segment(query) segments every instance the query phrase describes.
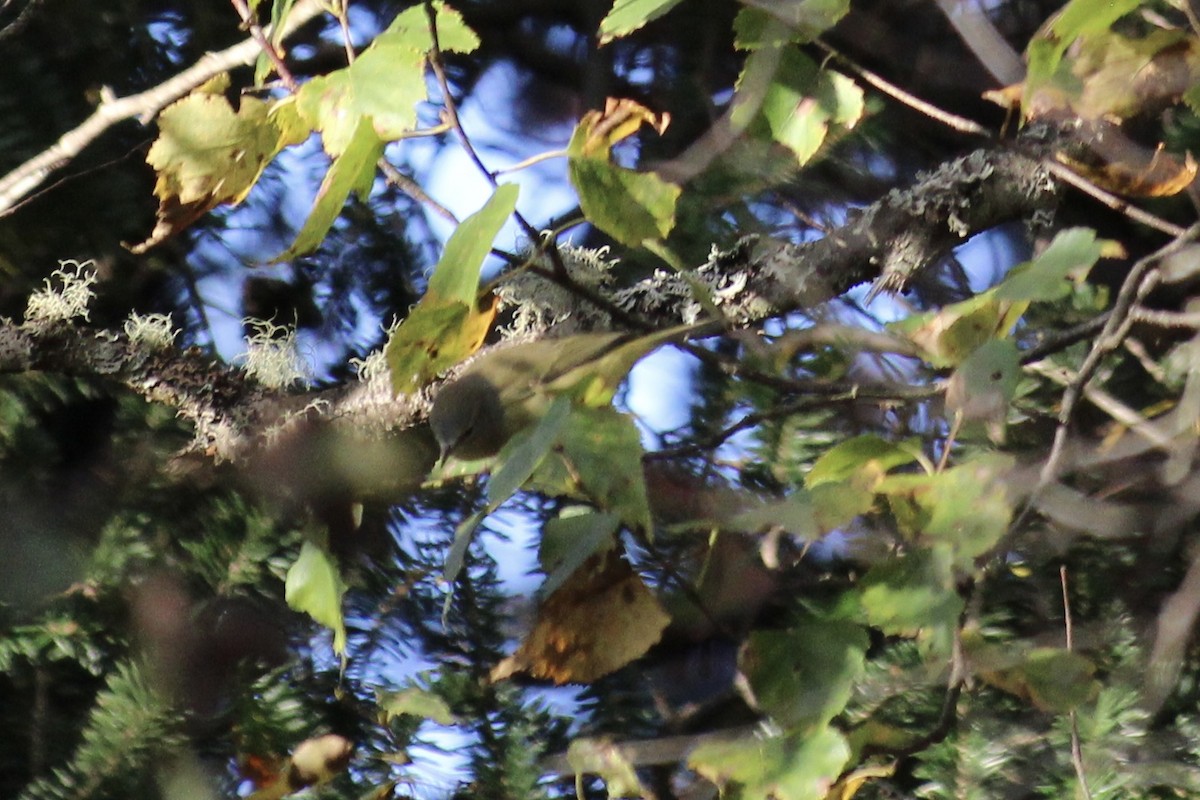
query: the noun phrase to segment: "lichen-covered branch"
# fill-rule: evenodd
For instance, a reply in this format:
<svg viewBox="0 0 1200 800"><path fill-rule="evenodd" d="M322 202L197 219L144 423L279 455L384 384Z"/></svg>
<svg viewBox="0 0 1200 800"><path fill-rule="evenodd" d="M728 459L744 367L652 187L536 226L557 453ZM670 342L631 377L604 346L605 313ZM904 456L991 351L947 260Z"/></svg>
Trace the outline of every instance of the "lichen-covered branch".
<svg viewBox="0 0 1200 800"><path fill-rule="evenodd" d="M0 324L0 374L36 370L109 379L154 402L171 407L196 426L198 448L215 459L262 465L272 475L285 473L301 483L316 463L326 478L355 492L367 488L385 493L420 480L437 454L425 425L432 391L394 397L383 371L355 384L313 392L271 390L239 370L204 356L199 351L156 348L117 333L90 330L65 320L52 324ZM727 324L739 328L829 300L855 285L875 278L893 289L940 260L965 238L1010 220L1031 219L1053 211L1059 190L1038 156L1010 148L975 151L919 178L912 187L894 190L821 240L799 245L746 239L730 252L714 252L709 261L688 275L662 272L624 289L614 288L596 267L594 256L578 274L592 276L586 295L606 297L611 306L660 327L693 322L704 313L699 293L722 310ZM524 337L618 327L597 305L532 274L505 286L504 302L528 313Z"/></svg>
<svg viewBox="0 0 1200 800"><path fill-rule="evenodd" d="M662 270L630 287L613 291L602 285L585 287L603 292L620 311L660 326L693 322L705 312L697 293L705 293L733 327L748 326L788 312L810 308L838 296L855 285L874 280L881 289L898 290L924 270L939 265L952 249L970 237L1007 222L1048 220L1058 204L1060 187L1044 163L1040 146L1030 145L1025 149L1007 146L977 150L918 177L912 186L894 189L876 203L851 213L849 221L820 240L801 244L745 239L729 252L714 251L708 262L686 275ZM577 298L578 310L562 313L589 328L611 326L589 301ZM512 288L512 301L524 302L547 290L528 280Z"/></svg>

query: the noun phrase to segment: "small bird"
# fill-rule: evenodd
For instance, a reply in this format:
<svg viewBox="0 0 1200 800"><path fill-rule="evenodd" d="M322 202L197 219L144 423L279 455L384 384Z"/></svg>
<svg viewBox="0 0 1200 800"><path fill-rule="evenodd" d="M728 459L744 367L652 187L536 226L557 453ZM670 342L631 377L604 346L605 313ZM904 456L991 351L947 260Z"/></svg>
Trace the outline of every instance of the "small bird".
<svg viewBox="0 0 1200 800"><path fill-rule="evenodd" d="M554 395L568 391L596 369L605 355L633 336L617 333L588 333L553 339L544 339L497 349L481 357L458 378L442 387L435 399L430 414L430 425L441 449L442 460L451 455L463 460L473 460L495 455L512 436L538 419Z"/></svg>
<svg viewBox="0 0 1200 800"><path fill-rule="evenodd" d="M588 333L533 341L497 349L480 357L457 379L444 385L434 400L429 423L440 446L443 460L450 455L463 460L475 460L496 454L512 436L540 419L556 396L570 395L575 402L594 407L608 404L632 366L652 349L701 329L702 325L684 325L645 335L618 332Z"/></svg>

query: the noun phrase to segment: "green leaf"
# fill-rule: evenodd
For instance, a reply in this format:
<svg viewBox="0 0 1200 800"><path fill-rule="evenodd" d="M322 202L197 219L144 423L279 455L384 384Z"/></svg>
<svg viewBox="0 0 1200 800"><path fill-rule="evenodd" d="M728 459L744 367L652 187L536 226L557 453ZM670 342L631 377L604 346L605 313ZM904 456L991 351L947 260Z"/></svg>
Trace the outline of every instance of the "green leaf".
<svg viewBox="0 0 1200 800"><path fill-rule="evenodd" d="M1109 33L1114 22L1142 5L1143 0L1070 0L1031 42L1027 51L1028 63L1025 97L1030 97L1033 89L1051 80L1058 68L1064 53L1079 37Z"/></svg>
<svg viewBox="0 0 1200 800"><path fill-rule="evenodd" d="M643 452L639 432L631 419L609 406L600 408L576 407L560 434L559 444L534 475L528 487L552 496L565 496L589 502L601 510L616 513L626 525L636 530L650 531L650 515L641 460Z"/></svg>
<svg viewBox="0 0 1200 800"><path fill-rule="evenodd" d="M497 233L514 210L518 192L516 184L504 184L497 189L481 209L464 220L450 237L430 280L427 293L391 337L385 351L395 394L409 393L423 386L433 378L477 350L482 343L493 318L494 306L481 311L477 307L480 271Z"/></svg>
<svg viewBox="0 0 1200 800"><path fill-rule="evenodd" d="M376 135L368 119L361 119L351 135L343 152L334 160L319 189L312 209L292 245L272 261L278 262L291 260L318 247L341 212L351 192L357 193L364 201L370 193L375 178L376 164L383 151L383 143Z"/></svg>
<svg viewBox="0 0 1200 800"><path fill-rule="evenodd" d="M920 452L918 443L914 440L895 444L870 433L840 443L829 449L818 458L805 478L805 486L811 489L826 483L848 481L868 468L876 474L883 474L896 467L912 463Z"/></svg>
<svg viewBox="0 0 1200 800"><path fill-rule="evenodd" d="M281 149L307 137L307 129L288 124L288 100L273 104L251 97L243 97L236 112L221 93L227 86L229 76L222 74L166 108L159 117L159 134L147 155L147 163L156 170L155 195L159 198L158 223L145 241L131 247L132 252L141 253L183 230L208 211L223 203L236 205L245 199L265 168Z"/></svg>
<svg viewBox="0 0 1200 800"><path fill-rule="evenodd" d="M273 44L280 44L282 27L296 0L275 0L272 4L270 26L271 33L270 40ZM255 64L254 85L260 87L274 68L274 64L264 51L258 57ZM257 7L263 0L250 0L249 7L252 15L256 15Z"/></svg>
<svg viewBox="0 0 1200 800"><path fill-rule="evenodd" d="M463 220L447 240L443 253L429 280L428 291L445 301L457 301L470 305L475 304L478 293L481 268L496 236L515 209L519 188L516 184L500 185L481 209Z"/></svg>
<svg viewBox="0 0 1200 800"><path fill-rule="evenodd" d="M620 38L639 29L649 22L663 16L683 0L615 0L611 9L601 22L599 28L600 37L599 42L601 47L616 38Z"/></svg>
<svg viewBox="0 0 1200 800"><path fill-rule="evenodd" d="M377 691L376 703L384 713L387 723L398 716L409 715L432 720L442 725L450 725L455 723L456 719L445 700L430 691L415 687L411 687L393 692Z"/></svg>
<svg viewBox="0 0 1200 800"><path fill-rule="evenodd" d="M950 548L939 547L906 552L879 564L869 570L860 582L861 604L867 623L887 634L912 637L923 636L941 649L949 646L964 605L956 590Z"/></svg>
<svg viewBox="0 0 1200 800"><path fill-rule="evenodd" d="M828 728L821 728L806 735L743 738L732 741L705 743L693 750L688 759L688 766L720 787L722 797L728 800L822 800L849 760L849 747L840 733Z"/></svg>
<svg viewBox="0 0 1200 800"><path fill-rule="evenodd" d="M544 527L539 550L539 563L547 578L539 590L547 596L555 590L592 555L613 546L615 542L614 536L620 526L620 518L616 514L604 512L592 512L579 507L566 510L561 516L547 522Z"/></svg>
<svg viewBox="0 0 1200 800"><path fill-rule="evenodd" d="M935 367L948 367L958 365L985 343L1008 334L1030 305L1028 301L1000 301L994 288L967 299L924 314L916 315L888 325L889 330L905 337L922 349L925 360Z"/></svg>
<svg viewBox="0 0 1200 800"><path fill-rule="evenodd" d="M385 355L391 376L393 392L398 395L416 391L434 377L459 361L470 352L459 335L465 328L471 310L469 306L460 302L444 304L422 302L418 304L395 332L385 348Z"/></svg>
<svg viewBox="0 0 1200 800"><path fill-rule="evenodd" d="M145 159L160 175L155 193L162 197L169 193L185 204L212 197L216 201L240 202L281 146L281 132L270 120L271 105L252 97L243 98L236 112L222 94L197 91L168 106L158 118L159 134Z"/></svg>
<svg viewBox="0 0 1200 800"><path fill-rule="evenodd" d="M334 633L333 648L336 653L345 654L347 637L342 610L342 599L346 589L333 558L326 550L310 542L305 542L297 559L287 573L285 584L285 599L290 608L307 614L320 624L332 629Z"/></svg>
<svg viewBox="0 0 1200 800"><path fill-rule="evenodd" d="M502 450L498 457L498 465L488 484L487 493L489 507L495 509L518 491L534 473L560 437L571 413L571 404L566 397L558 397L551 404L536 425L525 434L513 438Z"/></svg>
<svg viewBox="0 0 1200 800"><path fill-rule="evenodd" d="M588 220L624 244L636 246L647 240L656 240L664 237L674 228L676 203L681 193L681 187L663 180L653 173L639 173L613 164L610 160L612 146L635 133L644 124L650 124L661 132L665 128L666 118L657 116L631 99L608 103L604 112L590 111L580 120L568 145L568 173Z"/></svg>
<svg viewBox="0 0 1200 800"><path fill-rule="evenodd" d="M738 94L732 116L735 128L746 128L759 136L773 139L793 151L800 166L809 163L835 128L848 129L857 124L865 109L864 93L852 80L841 74L822 68L796 48L766 47L753 51L747 59L738 84ZM772 79L761 99L746 93L746 76L765 68L759 62L769 63L777 61Z"/></svg>
<svg viewBox="0 0 1200 800"><path fill-rule="evenodd" d="M1012 457L987 453L941 473L922 475L889 475L879 482L877 491L887 496L902 528L921 542L947 544L953 553L955 566L966 571L972 570L975 558L990 551L1006 533L1012 514L1011 504L1006 495L1004 476L1013 466Z"/></svg>
<svg viewBox="0 0 1200 800"><path fill-rule="evenodd" d="M811 620L795 625L786 631L759 631L751 634L739 657L739 667L748 679L758 706L786 729L799 729L825 725L844 709L851 696L853 685L863 673L865 653L869 643L866 631L860 626L849 622Z"/></svg>
<svg viewBox="0 0 1200 800"><path fill-rule="evenodd" d="M452 544L448 552L443 572L443 579L448 583L454 583L464 564L466 555L475 532L491 510L485 507L476 511L457 526ZM447 597L447 610L451 598Z"/></svg>
<svg viewBox="0 0 1200 800"><path fill-rule="evenodd" d="M629 246L638 246L644 240L665 237L674 228L676 203L681 193L681 187L663 180L653 173L641 173L620 167L603 160L588 158L570 158L568 167L570 179L578 194L581 207L589 221L618 241Z"/></svg>
<svg viewBox="0 0 1200 800"><path fill-rule="evenodd" d="M849 11L850 0L792 0L792 2L771 4L768 11L764 8L747 7L740 10L734 22L735 47L744 50L753 50L766 46L809 42L834 25Z"/></svg>
<svg viewBox="0 0 1200 800"><path fill-rule="evenodd" d="M418 4L404 11L350 66L311 80L300 88L297 97L298 106L312 127L322 131L323 146L331 156L340 155L350 140L353 131L363 118L369 118L378 138L386 142L399 139L414 129L417 120L416 106L428 97L424 73L427 54L433 47L424 5ZM478 46L478 38L463 24L460 14L436 1L439 43L443 51L470 52Z"/></svg>
<svg viewBox="0 0 1200 800"><path fill-rule="evenodd" d="M946 407L953 412L961 413L965 420L986 422L992 427L993 439L999 439L1007 417L1009 404L1015 394L1021 375L1020 353L1011 339L994 339L985 343L964 360L947 382Z"/></svg>
<svg viewBox="0 0 1200 800"><path fill-rule="evenodd" d="M428 53L433 49L433 40L429 28L427 15L422 4L409 8L397 16L382 35L388 43L407 48L415 52ZM459 12L439 0L435 0L432 4L435 14L439 48L443 52L470 53L479 46L479 38L464 22Z"/></svg>
<svg viewBox="0 0 1200 800"><path fill-rule="evenodd" d="M1103 253L1104 243L1097 241L1095 231L1087 228L1072 228L1058 233L1050 244L1037 258L1014 267L996 289L996 299L1014 301L1053 301L1066 296L1070 290L1067 278L1082 281Z"/></svg>

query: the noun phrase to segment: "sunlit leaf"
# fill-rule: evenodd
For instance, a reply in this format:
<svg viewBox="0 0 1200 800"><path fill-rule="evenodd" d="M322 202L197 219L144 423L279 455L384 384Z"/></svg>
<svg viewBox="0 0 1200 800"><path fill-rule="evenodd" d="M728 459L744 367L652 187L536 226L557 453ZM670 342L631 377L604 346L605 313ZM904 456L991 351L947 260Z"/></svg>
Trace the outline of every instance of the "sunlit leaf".
<svg viewBox="0 0 1200 800"><path fill-rule="evenodd" d="M1200 166L1189 151L1180 158L1166 151L1160 146L1151 150L1132 142L1118 155L1129 157L1125 160L1117 158L1095 165L1074 159L1064 153L1056 153L1056 159L1070 167L1072 172L1110 192L1130 197L1167 197L1175 195L1190 187L1200 171Z"/></svg>
<svg viewBox="0 0 1200 800"><path fill-rule="evenodd" d="M451 236L431 278L427 293L391 337L385 351L395 394L413 392L445 370L472 354L481 346L493 319L495 308L494 302L481 309L476 304L481 268L496 235L514 209L518 190L516 184L506 184L498 188L481 209L463 221Z"/></svg>
<svg viewBox="0 0 1200 800"><path fill-rule="evenodd" d="M611 161L611 145L634 133L645 122L661 130L666 126L666 117L660 118L632 101L609 101L604 112L589 111L579 122L568 146L568 175L579 196L581 206L589 221L622 243L632 246L665 237L674 226L676 203L681 193L681 188L649 172L638 172L618 166Z"/></svg>
<svg viewBox="0 0 1200 800"><path fill-rule="evenodd" d="M571 182L578 192L581 206L588 220L623 244L635 246L645 240L665 237L674 226L674 209L681 191L677 185L667 182L652 173L640 173L597 159L571 159L568 164Z"/></svg>
<svg viewBox="0 0 1200 800"><path fill-rule="evenodd" d="M639 29L649 22L664 15L683 0L615 0L611 9L601 22L599 28L600 37L599 44L604 45L616 38L620 38Z"/></svg>
<svg viewBox="0 0 1200 800"><path fill-rule="evenodd" d="M1053 240L1039 256L1014 268L996 288L996 297L1000 300L1016 301L1020 300L1041 301L1055 300L1065 296L1071 290L1066 279L1083 280L1102 254L1103 244L1097 241L1095 231L1087 228L1072 228L1058 232Z"/></svg>
<svg viewBox="0 0 1200 800"><path fill-rule="evenodd" d="M478 293L481 268L498 233L515 209L519 188L516 184L504 184L499 186L482 208L461 222L448 239L442 255L429 280L428 292L443 300L474 304Z"/></svg>
<svg viewBox="0 0 1200 800"><path fill-rule="evenodd" d="M395 140L412 131L417 123L416 106L427 98L425 75L426 60L433 43L424 6L420 3L403 12L347 67L313 79L300 88L297 98L299 108L312 127L322 131L323 146L331 156L338 156L348 144L355 127L364 119L368 119L378 138L386 142ZM440 2L435 2L440 47L443 51L470 52L478 46L478 38L463 23L460 15Z"/></svg>
<svg viewBox="0 0 1200 800"><path fill-rule="evenodd" d="M481 343L483 336L467 330L472 308L466 304L457 302L439 304L422 302L417 305L389 340L385 352L395 394L402 394L415 391L441 372L458 362L472 351L470 345Z"/></svg>
<svg viewBox="0 0 1200 800"><path fill-rule="evenodd" d="M305 542L296 561L288 571L285 584L285 596L287 604L294 610L306 613L319 623L331 629L334 633L333 650L340 655L345 652L347 637L342 609L342 598L346 590L332 556L324 549L310 542Z"/></svg>
<svg viewBox="0 0 1200 800"><path fill-rule="evenodd" d="M445 700L432 692L416 687L411 687L392 692L378 691L376 701L378 706L384 713L387 723L397 717L407 715L428 719L443 725L452 725L456 720Z"/></svg>
<svg viewBox="0 0 1200 800"><path fill-rule="evenodd" d="M889 325L889 330L905 337L921 348L923 357L931 364L938 367L956 366L988 341L1007 335L1028 307L1029 301L1018 300L1002 301L998 299L994 288L967 299L924 314L916 315Z"/></svg>
<svg viewBox="0 0 1200 800"><path fill-rule="evenodd" d="M360 120L341 154L335 159L321 183L313 207L291 246L273 260L278 262L291 260L318 247L339 215L351 193L355 193L365 201L373 186L377 162L383 151L383 143L376 135L368 120Z"/></svg>
<svg viewBox="0 0 1200 800"><path fill-rule="evenodd" d="M688 757L688 766L721 787L723 797L733 800L822 800L849 760L850 752L845 740L837 731L823 727L806 734L742 739L728 742L705 743L696 748Z"/></svg>
<svg viewBox="0 0 1200 800"><path fill-rule="evenodd" d="M307 135L290 126L284 131L277 124L273 104L251 97L243 97L236 112L221 92L222 81L212 82L168 106L158 117L159 133L145 160L157 173L155 192L160 202L157 225L147 240L131 248L136 253L140 253L178 233L204 214L223 203L238 204L245 198L267 165L282 148Z"/></svg>
<svg viewBox="0 0 1200 800"><path fill-rule="evenodd" d="M890 442L872 434L867 434L844 441L825 451L815 463L805 478L806 487L812 489L826 483L846 481L867 469L872 474L881 475L896 467L914 462L920 445L913 441L898 443Z"/></svg>
<svg viewBox="0 0 1200 800"><path fill-rule="evenodd" d="M760 7L749 6L741 9L734 23L735 47L745 50L753 50L766 45L779 45L793 42L802 43L808 42L837 23L849 10L850 0L792 0L785 3L774 3Z"/></svg>
<svg viewBox="0 0 1200 800"><path fill-rule="evenodd" d="M1031 90L1050 80L1057 69L1064 53L1079 37L1110 32L1112 23L1129 13L1141 5L1142 0L1072 0L1043 26L1027 49L1028 69L1026 83Z"/></svg>
<svg viewBox="0 0 1200 800"><path fill-rule="evenodd" d="M751 51L739 81L733 114L734 125L762 136L768 136L791 150L801 166L810 161L833 132L851 129L860 120L865 109L864 93L852 80L843 75L823 68L794 47L771 47ZM745 77L759 68L756 62L761 60L776 61L770 83L760 98L749 92Z"/></svg>

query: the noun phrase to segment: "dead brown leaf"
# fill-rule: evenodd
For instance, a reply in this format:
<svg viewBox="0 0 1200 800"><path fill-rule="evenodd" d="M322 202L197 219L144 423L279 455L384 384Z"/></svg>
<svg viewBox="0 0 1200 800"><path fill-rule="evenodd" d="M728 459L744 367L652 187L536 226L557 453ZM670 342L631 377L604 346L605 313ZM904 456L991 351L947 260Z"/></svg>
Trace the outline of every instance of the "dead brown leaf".
<svg viewBox="0 0 1200 800"><path fill-rule="evenodd" d="M591 682L637 659L659 640L670 619L655 596L618 550L611 550L592 556L541 604L534 627L514 654L498 663L491 672L491 680L497 681L526 670L534 677L552 680L557 684Z"/></svg>

